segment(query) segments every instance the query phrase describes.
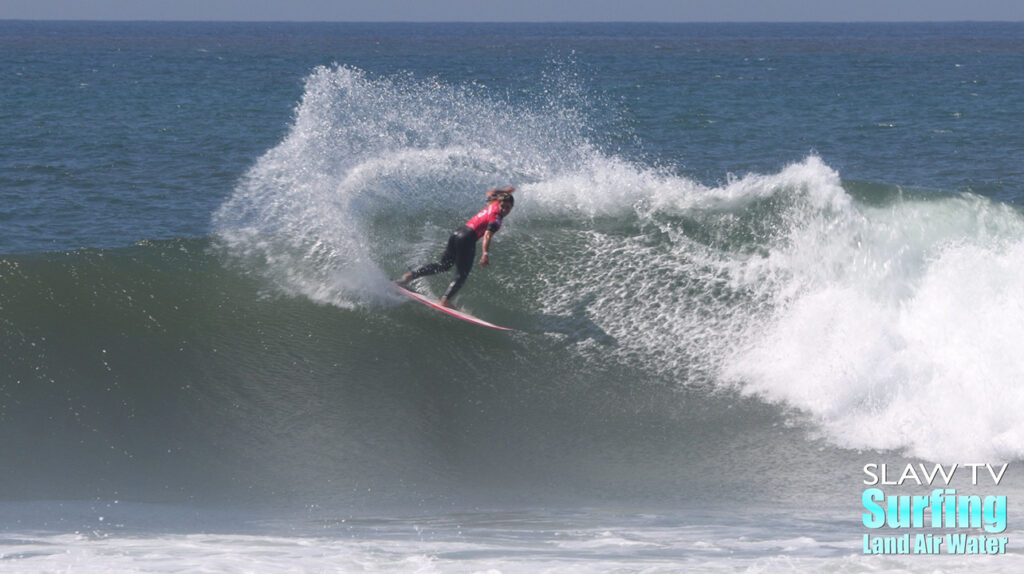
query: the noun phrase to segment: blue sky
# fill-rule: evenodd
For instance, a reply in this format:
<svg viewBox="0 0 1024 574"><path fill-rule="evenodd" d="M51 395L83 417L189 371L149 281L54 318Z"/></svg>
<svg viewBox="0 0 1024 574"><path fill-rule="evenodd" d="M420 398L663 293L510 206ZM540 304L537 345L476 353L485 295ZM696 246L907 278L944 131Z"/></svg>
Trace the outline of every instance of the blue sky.
<svg viewBox="0 0 1024 574"><path fill-rule="evenodd" d="M1024 21L1024 0L449 0L3 0L0 4L0 19L171 20L428 21L802 21L932 21L973 20Z"/></svg>

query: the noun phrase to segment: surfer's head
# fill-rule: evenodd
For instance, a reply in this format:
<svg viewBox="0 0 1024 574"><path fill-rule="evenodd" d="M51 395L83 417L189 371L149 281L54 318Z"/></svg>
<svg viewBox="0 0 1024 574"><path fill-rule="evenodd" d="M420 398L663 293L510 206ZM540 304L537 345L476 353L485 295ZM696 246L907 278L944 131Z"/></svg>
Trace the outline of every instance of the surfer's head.
<svg viewBox="0 0 1024 574"><path fill-rule="evenodd" d="M514 197L509 193L501 194L493 198L500 203L502 216L508 215L512 210L514 206Z"/></svg>
<svg viewBox="0 0 1024 574"><path fill-rule="evenodd" d="M503 189L496 189L488 191L487 197L490 202L500 202L502 214L504 216L510 212L514 206L514 196L511 194L515 191L515 187L507 187Z"/></svg>

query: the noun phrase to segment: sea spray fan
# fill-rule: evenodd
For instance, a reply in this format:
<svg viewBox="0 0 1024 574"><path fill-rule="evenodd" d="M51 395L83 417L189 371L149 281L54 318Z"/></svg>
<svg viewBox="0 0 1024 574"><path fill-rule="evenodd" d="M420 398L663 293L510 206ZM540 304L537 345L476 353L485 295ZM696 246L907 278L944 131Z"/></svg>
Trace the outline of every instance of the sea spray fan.
<svg viewBox="0 0 1024 574"><path fill-rule="evenodd" d="M483 189L501 183L523 184L576 168L594 149L579 134L581 122L574 112L543 105L544 113L535 113L528 105L514 106L485 95L480 87L451 87L434 80L419 81L411 77L371 78L363 71L345 67L320 67L307 78L304 95L286 138L257 162L214 216L214 225L223 246L244 267L264 275L278 291L344 307L380 302L386 276L395 272L394 265L386 269L384 263L398 251L393 236L425 222L437 227L453 226L452 211L470 211L479 205Z"/></svg>

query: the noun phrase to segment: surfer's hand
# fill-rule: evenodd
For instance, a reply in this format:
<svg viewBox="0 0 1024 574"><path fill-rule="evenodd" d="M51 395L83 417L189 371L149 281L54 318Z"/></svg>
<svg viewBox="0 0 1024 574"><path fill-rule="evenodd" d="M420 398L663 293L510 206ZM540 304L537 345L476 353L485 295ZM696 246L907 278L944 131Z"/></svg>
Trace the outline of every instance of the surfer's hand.
<svg viewBox="0 0 1024 574"><path fill-rule="evenodd" d="M484 268L487 268L489 265L489 255L485 253L481 256L481 257L479 261L479 265Z"/></svg>

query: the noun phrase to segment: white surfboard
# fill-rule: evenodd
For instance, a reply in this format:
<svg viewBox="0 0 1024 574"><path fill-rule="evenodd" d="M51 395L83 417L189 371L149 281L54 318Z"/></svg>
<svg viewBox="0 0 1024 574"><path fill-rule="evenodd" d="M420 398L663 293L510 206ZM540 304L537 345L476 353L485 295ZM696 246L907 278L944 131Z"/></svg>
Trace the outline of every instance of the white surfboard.
<svg viewBox="0 0 1024 574"><path fill-rule="evenodd" d="M395 286L399 291L413 299L453 317L478 325L494 329L505 331L513 331L514 329L501 326L485 321L465 312L455 309L443 306L439 302L418 293L404 288L399 285L395 284Z"/></svg>

